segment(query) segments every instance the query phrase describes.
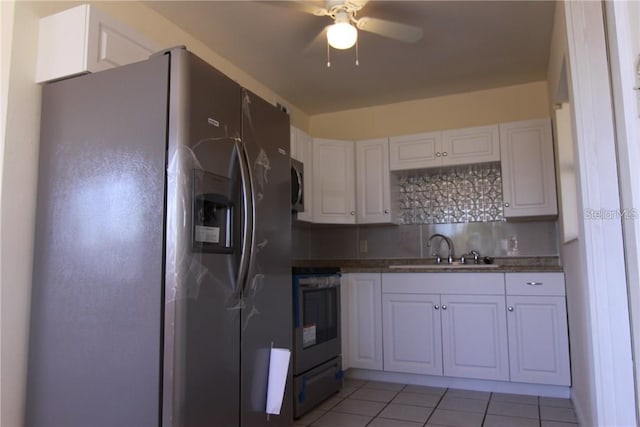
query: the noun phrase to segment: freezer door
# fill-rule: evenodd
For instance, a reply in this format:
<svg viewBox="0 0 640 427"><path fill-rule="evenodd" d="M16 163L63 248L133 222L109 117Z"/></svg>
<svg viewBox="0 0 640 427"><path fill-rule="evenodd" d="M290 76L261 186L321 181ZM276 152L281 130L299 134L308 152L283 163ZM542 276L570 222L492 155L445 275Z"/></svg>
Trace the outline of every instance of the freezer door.
<svg viewBox="0 0 640 427"><path fill-rule="evenodd" d="M248 153L255 201L255 226L248 280L243 293L242 346L241 425L247 427L272 426L288 426L292 424L293 415L292 408L291 365L289 368L283 406L280 415L271 415L268 420L265 413L270 347L292 349L292 289L290 256L291 248L291 226L289 140L290 133L288 116L254 94L245 91L243 96L242 117L242 139Z"/></svg>
<svg viewBox="0 0 640 427"><path fill-rule="evenodd" d="M164 213L168 79L168 57L156 57L148 61L48 84L43 87L40 153L25 425L78 427L159 426L159 416L163 295Z"/></svg>
<svg viewBox="0 0 640 427"><path fill-rule="evenodd" d="M169 141L167 171L167 204L164 380L163 425L167 427L239 426L240 400L240 333L241 301L238 295L238 272L241 263L244 238L245 211L238 145L240 130L241 89L237 84L189 52L180 49L171 51L171 85L169 111Z"/></svg>

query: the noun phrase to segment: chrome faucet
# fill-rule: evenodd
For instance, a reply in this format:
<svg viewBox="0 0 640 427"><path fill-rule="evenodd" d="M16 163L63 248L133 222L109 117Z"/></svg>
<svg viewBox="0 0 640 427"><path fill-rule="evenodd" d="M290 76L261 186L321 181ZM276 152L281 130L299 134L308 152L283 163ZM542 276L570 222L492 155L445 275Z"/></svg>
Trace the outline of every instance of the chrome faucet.
<svg viewBox="0 0 640 427"><path fill-rule="evenodd" d="M443 234L435 233L430 236L427 242L427 247L431 247L431 242L433 238L438 237L446 241L448 248L448 254L447 261L449 264L453 263L454 251L454 245L451 239ZM441 260L440 255L434 252L433 255L436 256L436 262L440 264Z"/></svg>

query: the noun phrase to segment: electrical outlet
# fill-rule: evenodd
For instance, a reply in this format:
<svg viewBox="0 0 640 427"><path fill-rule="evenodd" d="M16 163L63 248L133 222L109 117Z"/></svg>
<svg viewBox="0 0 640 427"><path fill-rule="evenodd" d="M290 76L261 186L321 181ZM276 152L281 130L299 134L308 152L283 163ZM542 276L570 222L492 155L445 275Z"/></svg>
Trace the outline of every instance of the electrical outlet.
<svg viewBox="0 0 640 427"><path fill-rule="evenodd" d="M368 251L368 241L366 240L360 240L359 244L360 248L360 253L367 253Z"/></svg>

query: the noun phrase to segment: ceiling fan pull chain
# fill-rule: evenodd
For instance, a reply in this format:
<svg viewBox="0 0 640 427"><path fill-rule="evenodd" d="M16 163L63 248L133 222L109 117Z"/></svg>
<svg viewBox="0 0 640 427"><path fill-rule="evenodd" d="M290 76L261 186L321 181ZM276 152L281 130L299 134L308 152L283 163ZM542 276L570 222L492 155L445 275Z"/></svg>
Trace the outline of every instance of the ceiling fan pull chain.
<svg viewBox="0 0 640 427"><path fill-rule="evenodd" d="M330 46L328 40L327 41L327 68L329 68L331 67L330 56Z"/></svg>
<svg viewBox="0 0 640 427"><path fill-rule="evenodd" d="M359 45L358 41L356 38L356 43L355 48L356 46L355 53L356 55L355 66L359 66L359 48L358 50Z"/></svg>

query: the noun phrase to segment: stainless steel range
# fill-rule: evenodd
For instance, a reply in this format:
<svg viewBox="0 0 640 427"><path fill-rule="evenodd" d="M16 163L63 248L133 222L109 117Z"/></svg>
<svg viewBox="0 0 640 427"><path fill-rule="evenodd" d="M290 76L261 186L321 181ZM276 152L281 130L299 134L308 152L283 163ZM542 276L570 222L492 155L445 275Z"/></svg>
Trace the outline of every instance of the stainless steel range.
<svg viewBox="0 0 640 427"><path fill-rule="evenodd" d="M340 278L339 269L333 268L312 269L304 268L294 268L293 276L294 372L294 412L296 419L312 409L328 397L340 390L343 382L341 359L340 306Z"/></svg>

